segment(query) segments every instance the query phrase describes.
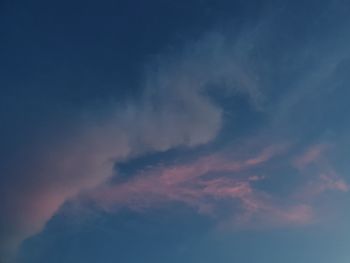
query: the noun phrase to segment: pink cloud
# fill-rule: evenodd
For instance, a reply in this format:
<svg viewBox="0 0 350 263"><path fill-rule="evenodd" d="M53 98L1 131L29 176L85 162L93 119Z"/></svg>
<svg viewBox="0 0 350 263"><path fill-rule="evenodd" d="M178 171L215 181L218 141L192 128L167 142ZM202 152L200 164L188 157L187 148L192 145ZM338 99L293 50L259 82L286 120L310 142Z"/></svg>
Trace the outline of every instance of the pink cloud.
<svg viewBox="0 0 350 263"><path fill-rule="evenodd" d="M101 206L108 210L112 210L122 206L137 210L144 210L150 207L164 205L170 202L180 202L197 209L197 211L214 217L221 213L221 206L223 201L227 201L235 217L234 221L244 224L250 224L253 218L259 218L266 222L272 222L276 225L301 224L307 224L312 220L313 216L312 208L302 204L288 205L278 205L271 196L254 188L253 184L265 177L254 175L241 176L241 172L245 170L249 173L249 169L257 167L279 155L282 148L272 146L264 149L257 155L240 161L230 160L218 154L203 157L190 163L167 166L141 171L132 179L121 184L110 186L105 186L87 195Z"/></svg>
<svg viewBox="0 0 350 263"><path fill-rule="evenodd" d="M300 173L305 176L305 182L302 188L297 190L295 195L305 199L312 199L316 198L321 194L327 191L349 192L349 186L335 170L329 160L328 155L332 153L330 153L330 149L331 149L329 144L319 144L317 145L313 145L306 149L305 152L295 158L293 162L294 166L297 167Z"/></svg>
<svg viewBox="0 0 350 263"><path fill-rule="evenodd" d="M281 144L277 145L272 145L263 149L263 151L258 155L252 158L248 159L244 162L245 166L253 166L258 165L270 160L272 158L286 151L288 147L288 144Z"/></svg>
<svg viewBox="0 0 350 263"><path fill-rule="evenodd" d="M297 156L294 160L294 165L299 169L303 169L309 165L314 163L318 161L324 156L325 152L329 149L330 145L326 144L316 144L318 145L313 145L310 147L303 153L299 156Z"/></svg>
<svg viewBox="0 0 350 263"><path fill-rule="evenodd" d="M286 144L274 145L266 147L257 154L243 158L238 153L234 158L229 154L221 152L201 157L196 160L185 163L147 169L140 171L130 179L124 182L113 185L105 184L113 173L114 160L122 160L133 154L126 137L112 143L114 136L112 131L101 135L101 131L96 131L97 135L89 133L74 143L70 142L68 149L63 145L53 153L38 156L38 165L27 170L35 173L36 182L27 186L24 192L12 199L11 223L17 227L6 240L8 244L13 243L12 247L16 246L24 239L40 231L65 201L75 197L83 192L82 197L91 199L107 211L125 207L139 211L143 211L156 206L167 205L172 202L178 202L193 208L202 214L213 217L220 217L224 210L232 216L232 222L239 226L249 226L266 225L275 226L304 225L313 222L315 215L311 201L327 190L347 192L349 188L346 182L342 180L325 160L323 154L326 148L320 147L312 147L300 156L294 159L293 165L297 167L299 172L309 174L309 167L313 167L312 174L316 171L317 176L311 176L312 182L304 184L302 189L296 189L294 196L288 197L284 200L276 201L276 197L255 188L255 184L267 178L256 173L265 173L269 165L277 166L275 162L278 158L283 157L288 148ZM223 202L229 206L221 209Z"/></svg>
<svg viewBox="0 0 350 263"><path fill-rule="evenodd" d="M257 206L255 211L244 211L236 216L224 225L225 227L236 228L268 228L299 226L305 226L311 224L315 221L316 216L313 207L307 204L299 203L301 204L288 205L284 204L283 206L275 204L270 199L271 203L265 201L259 204L261 206Z"/></svg>
<svg viewBox="0 0 350 263"><path fill-rule="evenodd" d="M349 191L349 187L348 183L343 180L338 174L333 171L326 171L319 174L315 177L307 181L301 188L296 191L295 196L301 199L308 200L312 201L318 198L322 193L330 191L337 192L344 192L344 193Z"/></svg>
<svg viewBox="0 0 350 263"><path fill-rule="evenodd" d="M299 156L293 159L292 166L297 166L300 173L305 175L303 184L298 188L293 189L292 194L279 198L255 187L255 183L266 179L265 176L261 176L255 172L266 172L271 164L277 169L277 173L282 171L274 160L278 160L287 149L287 145L274 145L265 148L258 154L244 158L238 158L232 159L219 153L205 156L191 162L158 167L140 171L131 179L123 183L109 186L104 186L86 195L107 210L113 210L122 207L126 207L140 211L156 206L166 205L172 202L179 202L194 208L200 213L215 217L220 217L223 202L229 206L225 208L232 218L231 222L238 226L276 226L305 225L315 222L320 215L316 215L314 204L320 195L328 190L345 192L349 190L348 184L337 174L328 162L325 153L329 146L312 146Z"/></svg>

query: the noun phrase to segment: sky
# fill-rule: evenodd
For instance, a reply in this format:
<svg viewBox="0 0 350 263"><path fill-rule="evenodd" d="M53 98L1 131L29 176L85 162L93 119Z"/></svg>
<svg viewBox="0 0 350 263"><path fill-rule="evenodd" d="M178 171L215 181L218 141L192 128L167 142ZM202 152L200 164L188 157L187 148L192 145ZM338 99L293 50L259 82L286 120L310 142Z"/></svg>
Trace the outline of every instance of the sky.
<svg viewBox="0 0 350 263"><path fill-rule="evenodd" d="M350 121L350 3L345 0L316 1L266 0L134 0L18 1L1 0L0 8L0 263L87 263L100 262L239 263L295 263L348 263L350 259Z"/></svg>

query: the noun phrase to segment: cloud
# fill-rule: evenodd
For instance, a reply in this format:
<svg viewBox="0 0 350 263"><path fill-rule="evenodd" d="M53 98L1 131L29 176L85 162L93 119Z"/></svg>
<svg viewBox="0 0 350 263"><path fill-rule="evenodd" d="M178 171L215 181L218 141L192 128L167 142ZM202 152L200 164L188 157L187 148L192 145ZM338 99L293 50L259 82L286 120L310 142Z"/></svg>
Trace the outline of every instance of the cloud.
<svg viewBox="0 0 350 263"><path fill-rule="evenodd" d="M229 201L229 222L239 226L266 225L304 225L312 222L317 215L314 210L315 199L327 191L347 192L349 188L332 163L324 155L328 148L325 144L314 145L304 151L300 150L317 138L321 142L324 131L339 131L339 127L330 121L338 112L334 112L324 121L325 106L330 111L340 95L345 98L343 90L336 87L339 66L348 54L348 39L341 41L342 47L331 52L318 44L323 40L309 38L309 43L296 48L282 38L291 35L282 22L271 21L266 23L261 23L254 29L245 30L238 36L229 36L213 33L186 44L179 51L166 55L161 55L150 62L141 81L142 93L139 98L118 105L106 106L103 117L92 112L87 119L72 117L73 121L61 124L60 130L66 132L53 132L14 158L10 168L5 171L6 178L14 177L1 186L3 202L0 211L0 255L11 254L23 240L38 233L65 202L78 197L89 198L105 209L112 210L123 206L142 211L153 206L178 202L191 206L199 212L211 216L220 216L222 206ZM221 103L212 98L218 92L228 97L238 93L249 98L250 106L264 113L264 127L253 134L248 133L244 139L251 142L253 150L262 149L259 154L242 154L233 147L227 147L227 152L212 153L187 164L164 166L139 172L131 179L114 185L109 182L115 174L115 165L152 152L162 152L179 147L194 147L212 142L223 128L225 109ZM273 175L284 176L286 162L296 175L303 175L302 186L292 190L292 194L283 197L275 196L266 189L260 189L254 186ZM292 150L277 141L298 141L302 146L291 145ZM332 103L328 103L331 94L338 91ZM286 48L275 48L276 41ZM264 104L268 94L273 97ZM261 137L266 141L256 143ZM343 147L338 142L336 150ZM293 150L300 154L296 157Z"/></svg>
<svg viewBox="0 0 350 263"><path fill-rule="evenodd" d="M195 209L200 213L216 218L231 228L251 227L256 228L266 226L272 227L306 225L312 223L315 217L314 209L307 199L293 200L293 196L288 196L283 199L274 196L266 191L258 190L255 184L267 179L258 173L264 174L268 170L266 166L277 158L281 158L282 153L286 154L287 148L280 145L271 145L262 149L258 154L239 159L232 159L219 153L201 157L197 160L181 164L162 166L142 170L125 182L112 185L104 185L85 194L82 199L87 199L107 211L114 212L126 207L138 211L146 211L154 207L159 207L174 202L182 203Z"/></svg>
<svg viewBox="0 0 350 263"><path fill-rule="evenodd" d="M24 151L22 156L15 160L10 172L16 175L17 180L10 181L10 190L6 190L3 198L4 202L0 217L1 226L0 251L1 255L12 254L23 240L41 231L47 222L58 210L63 203L84 191L95 188L107 182L116 173L113 169L116 163L151 152L163 151L180 146L192 147L207 143L214 139L222 127L222 108L209 97L210 89L221 87L230 92L242 92L256 104L260 93L256 84L249 74L235 63L234 50L227 45L225 38L211 35L187 46L179 54L166 56L152 64L145 75L142 88L143 92L140 99L120 105L109 107L105 116L92 116L86 120L78 118L71 124L62 123L62 130L66 130L64 135L55 133L40 141L33 147ZM246 186L230 182L233 188L225 190L232 193L244 191ZM182 189L182 195L189 199L193 198L190 189ZM119 194L123 195L125 191L133 191L133 186L124 186ZM206 191L215 192L215 186L206 185ZM140 181L135 184L142 184L146 189L150 182Z"/></svg>
<svg viewBox="0 0 350 263"><path fill-rule="evenodd" d="M319 161L324 154L326 150L330 147L330 145L324 144L319 144L317 145L313 145L306 150L306 151L296 158L295 157L294 163L297 168L301 170L305 168L311 164Z"/></svg>
<svg viewBox="0 0 350 263"><path fill-rule="evenodd" d="M104 185L86 193L79 198L87 199L105 210L113 213L122 208L127 208L142 212L152 208L166 206L174 202L184 204L195 209L202 214L216 218L222 224L234 228L248 228L295 226L302 226L321 221L323 216L320 212L321 206L317 203L325 192L347 192L349 188L347 183L336 173L330 161L326 157L326 153L330 148L329 144L317 144L309 146L300 151L295 152L295 145L285 143L265 146L256 154L247 155L236 151L231 146L223 151L200 157L198 159L179 164L161 165L141 170L125 181L114 184ZM297 186L290 187L287 194L277 195L257 185L265 181L273 180L273 176L284 176L285 170L297 168L295 177L302 177L301 183ZM309 170L308 166L316 166L317 170Z"/></svg>
<svg viewBox="0 0 350 263"><path fill-rule="evenodd" d="M331 151L335 146L331 147L331 145L323 143L310 146L302 153L294 159L293 163L300 172L305 178L303 187L297 191L296 195L300 198L307 199L313 199L323 193L328 191L347 192L349 191L349 186L347 182L338 174L330 161L330 157Z"/></svg>
<svg viewBox="0 0 350 263"><path fill-rule="evenodd" d="M235 161L229 160L222 156L218 155L211 155L209 156L204 156L190 163L170 166L165 166L143 171L138 174L128 181L114 185L110 185L104 186L91 192L87 196L96 202L99 206L114 210L113 207L125 206L137 209L158 204L167 203L171 201L178 201L194 207L202 211L211 202L206 198L221 199L230 198L237 199L242 199L251 194L252 190L250 183L261 179L257 176L250 176L247 178L238 178L235 174L255 166L255 164L250 164L249 160ZM230 176L223 176L222 173L230 173Z"/></svg>

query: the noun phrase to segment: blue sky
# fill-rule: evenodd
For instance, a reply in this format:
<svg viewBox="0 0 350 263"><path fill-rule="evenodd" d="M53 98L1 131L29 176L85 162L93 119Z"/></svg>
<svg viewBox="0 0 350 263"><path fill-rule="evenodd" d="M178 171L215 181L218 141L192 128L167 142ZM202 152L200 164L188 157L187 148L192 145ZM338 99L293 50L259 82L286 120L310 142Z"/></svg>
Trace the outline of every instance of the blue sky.
<svg viewBox="0 0 350 263"><path fill-rule="evenodd" d="M349 2L340 0L326 1L220 1L200 0L182 1L162 0L140 1L4 1L0 2L0 124L0 261L5 263L58 262L192 262L321 262L347 263L350 259L349 251L349 159L350 35Z"/></svg>

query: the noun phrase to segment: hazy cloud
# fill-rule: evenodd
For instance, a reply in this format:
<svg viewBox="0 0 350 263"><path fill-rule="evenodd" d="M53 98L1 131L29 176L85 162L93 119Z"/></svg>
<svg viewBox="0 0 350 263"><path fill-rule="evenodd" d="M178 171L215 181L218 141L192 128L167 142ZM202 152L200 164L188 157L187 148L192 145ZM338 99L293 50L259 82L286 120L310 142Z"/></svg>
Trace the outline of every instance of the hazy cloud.
<svg viewBox="0 0 350 263"><path fill-rule="evenodd" d="M90 117L86 120L77 119L74 124L67 124L66 130L72 130L71 134L56 137L55 133L43 142L38 142L37 146L27 150L27 155L24 155L25 161L21 159L16 160L21 166L11 168L20 181L12 183L11 189L5 192L5 203L1 213L1 223L4 227L1 231L1 249L3 254L15 249L24 239L38 233L64 202L77 195L82 191L96 187L104 183L114 175L113 166L118 162L153 151L165 151L174 147L183 146L192 147L212 141L222 126L222 108L209 97L210 89L221 87L225 90L244 93L256 103L260 92L256 84L249 74L235 63L234 50L228 47L224 37L210 36L188 45L178 54L165 57L151 64L145 75L142 89L144 93L139 100L126 103L122 106L111 106L104 117ZM242 186L238 186L238 191Z"/></svg>
<svg viewBox="0 0 350 263"><path fill-rule="evenodd" d="M336 142L331 146L334 156L340 156L337 151L345 151L341 141L348 141L349 126L345 121L344 113L348 110L348 80L349 40L341 28L332 35L338 44L327 43L322 45L322 37L308 38L301 44L293 46L289 41L296 41L284 27L282 13L275 15L240 33L210 33L199 39L190 41L172 53L159 55L147 64L144 75L134 77L142 79L139 97L121 104L106 106L100 115L90 111L85 119L75 116L69 121L62 123L60 132L53 131L47 137L37 141L17 156L4 172L9 179L3 187L2 204L0 210L0 253L4 255L13 253L23 240L38 233L66 201L78 198L88 198L106 210L113 211L119 207L126 207L142 211L154 206L178 202L188 205L205 215L219 217L223 202L228 201L230 208L227 215L221 218L231 226L266 226L303 225L308 224L318 217L316 200L324 193L331 191L347 193L350 187L337 168L337 164L327 156L329 141ZM264 126L253 134L247 133L242 140L188 162L140 171L132 178L120 183L112 184L110 179L116 176L115 165L152 152L162 152L179 147L194 147L212 142L222 130L225 111L224 105L215 97L218 93L227 99L238 94L248 99L250 108L264 115ZM276 196L258 184L276 176L284 176L286 170L297 177L302 177L301 183L284 196ZM250 145L244 155L234 147L239 146L245 148L248 140ZM247 119L244 125L251 121Z"/></svg>

